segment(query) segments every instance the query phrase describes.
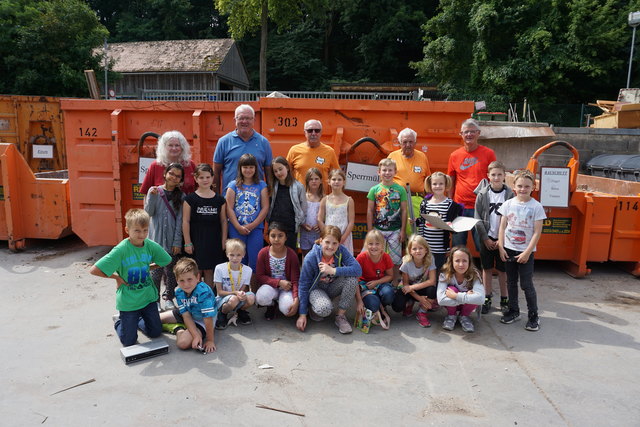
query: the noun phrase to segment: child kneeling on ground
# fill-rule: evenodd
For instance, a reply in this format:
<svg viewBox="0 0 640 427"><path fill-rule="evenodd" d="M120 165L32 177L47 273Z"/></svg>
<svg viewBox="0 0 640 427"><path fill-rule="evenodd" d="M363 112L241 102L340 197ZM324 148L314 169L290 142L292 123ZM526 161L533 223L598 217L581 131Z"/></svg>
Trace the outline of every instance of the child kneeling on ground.
<svg viewBox="0 0 640 427"><path fill-rule="evenodd" d="M218 312L218 318L216 324L216 329L225 329L229 323L228 315L237 312L237 317L239 324L248 325L252 323L249 313L245 310L255 303L255 294L249 291L252 273L252 269L248 266L242 264L242 260L245 256L246 250L245 244L240 239L228 239L225 246L226 252L229 262L223 263L216 266L214 273L214 282L216 287L217 295L216 301Z"/></svg>
<svg viewBox="0 0 640 427"><path fill-rule="evenodd" d="M485 290L478 273L473 264L471 253L465 246L457 246L452 249L443 267L439 278L437 291L438 303L447 308L447 315L443 324L443 328L450 331L454 329L459 313L460 324L464 332L474 332L474 326L469 316L475 310L477 306L483 303L485 296Z"/></svg>
<svg viewBox="0 0 640 427"><path fill-rule="evenodd" d="M176 343L179 348L185 350L190 348L197 349L210 353L216 350L214 339L214 322L217 312L213 291L205 282L201 281L199 270L195 260L185 257L177 261L173 270L178 286L175 290L178 307L161 313L160 317L163 324L184 323L187 328L176 331Z"/></svg>

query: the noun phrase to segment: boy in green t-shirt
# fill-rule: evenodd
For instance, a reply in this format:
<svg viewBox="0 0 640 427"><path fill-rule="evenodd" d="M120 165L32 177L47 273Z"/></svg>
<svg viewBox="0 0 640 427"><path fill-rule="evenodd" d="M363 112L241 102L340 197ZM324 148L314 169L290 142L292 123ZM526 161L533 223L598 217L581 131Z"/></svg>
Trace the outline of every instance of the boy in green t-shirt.
<svg viewBox="0 0 640 427"><path fill-rule="evenodd" d="M402 263L402 244L406 238L405 233L407 213L407 194L404 188L393 181L397 168L394 160L387 158L380 161L378 167L378 172L381 182L370 189L368 195L367 221L368 231L375 228L383 234L386 242L386 250L389 254L394 264L394 274L393 283L396 287L399 276L399 267Z"/></svg>
<svg viewBox="0 0 640 427"><path fill-rule="evenodd" d="M116 331L124 347L136 344L138 328L146 335L152 338L159 336L163 332L157 305L158 292L150 275L150 270L168 265L171 261L171 256L158 244L148 239L150 217L143 209L130 209L125 216L126 223L125 230L129 237L121 242L91 267L90 273L99 277L115 279L116 283L116 309L120 312L114 325Z"/></svg>

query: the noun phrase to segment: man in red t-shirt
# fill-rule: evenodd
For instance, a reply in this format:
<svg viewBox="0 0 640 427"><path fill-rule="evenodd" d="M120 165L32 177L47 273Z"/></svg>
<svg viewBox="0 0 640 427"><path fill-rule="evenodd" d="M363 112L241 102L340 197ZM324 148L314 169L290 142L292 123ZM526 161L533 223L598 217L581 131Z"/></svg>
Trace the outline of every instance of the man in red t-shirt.
<svg viewBox="0 0 640 427"><path fill-rule="evenodd" d="M480 135L479 123L473 119L469 119L462 123L460 132L464 145L451 153L448 164L448 174L452 180L452 200L464 206L463 216L473 217L476 197L474 190L482 179L487 177L488 166L491 162L496 160L495 152L491 149L478 144L478 139ZM466 246L467 240L467 232L453 234L452 241L453 246L462 245ZM473 232L476 248L480 248L474 229Z"/></svg>

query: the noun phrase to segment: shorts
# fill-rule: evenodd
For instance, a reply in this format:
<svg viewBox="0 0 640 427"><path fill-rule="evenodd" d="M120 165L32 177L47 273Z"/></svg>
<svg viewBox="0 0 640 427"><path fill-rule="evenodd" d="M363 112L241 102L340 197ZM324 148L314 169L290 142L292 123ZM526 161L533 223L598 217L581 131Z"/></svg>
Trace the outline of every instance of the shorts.
<svg viewBox="0 0 640 427"><path fill-rule="evenodd" d="M216 297L216 306L219 313L223 313L222 312L221 310L223 305L229 301L233 295L227 295L223 296L220 296ZM230 313L231 313L238 310L244 306L245 302L246 301L240 301L233 311L229 312ZM254 295L254 293L252 292L246 292L247 295Z"/></svg>
<svg viewBox="0 0 640 427"><path fill-rule="evenodd" d="M173 308L172 313L176 320L176 323L184 323L184 319L178 308ZM206 330L203 325L202 325L197 321L194 320L194 322L199 331L201 332L203 342L206 338ZM213 318L214 323L215 325L215 318Z"/></svg>
<svg viewBox="0 0 640 427"><path fill-rule="evenodd" d="M387 231L379 230L384 237L386 242L386 252L389 254L394 265L402 265L402 243L400 239L401 230Z"/></svg>
<svg viewBox="0 0 640 427"><path fill-rule="evenodd" d="M481 266L483 270L489 270L495 268L500 272L505 272L505 265L500 256L499 250L490 250L481 242L480 249L480 258Z"/></svg>

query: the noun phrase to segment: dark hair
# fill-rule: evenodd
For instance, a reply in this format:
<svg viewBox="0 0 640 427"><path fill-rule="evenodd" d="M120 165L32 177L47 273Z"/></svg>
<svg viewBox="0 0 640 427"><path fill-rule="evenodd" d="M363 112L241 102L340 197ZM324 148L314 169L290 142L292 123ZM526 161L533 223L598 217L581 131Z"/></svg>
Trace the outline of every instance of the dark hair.
<svg viewBox="0 0 640 427"><path fill-rule="evenodd" d="M172 203L175 210L178 211L182 205L182 201L183 193L179 184L169 195L169 201ZM179 163L171 163L166 167L164 171L165 181L166 183L166 175L171 169L175 169L180 170L182 174L180 184L184 183L184 167Z"/></svg>
<svg viewBox="0 0 640 427"><path fill-rule="evenodd" d="M239 189L243 184L244 179L242 173L242 166L255 166L255 172L253 178L253 183L257 185L260 181L258 164L256 158L252 154L246 153L240 157L238 161L236 181L236 185Z"/></svg>
<svg viewBox="0 0 640 427"><path fill-rule="evenodd" d="M282 156L278 156L272 160L272 168L271 172L272 176L272 190L274 186L275 188L275 183L279 181L275 176L273 169L273 165L278 163L284 166L287 170L287 176L285 179L285 183L284 185L288 186L292 185L294 180L291 173L291 169L289 164L286 159Z"/></svg>
<svg viewBox="0 0 640 427"><path fill-rule="evenodd" d="M306 192L310 192L309 184L311 179L313 175L317 175L320 179L320 185L318 189L318 193L316 195L321 197L324 195L323 176L320 170L314 167L309 169L308 170L305 176L305 188Z"/></svg>
<svg viewBox="0 0 640 427"><path fill-rule="evenodd" d="M268 232L273 231L271 230L276 230L284 232L286 235L287 230L284 225L284 224L281 223L276 221L272 221L274 222L270 222L268 228Z"/></svg>
<svg viewBox="0 0 640 427"><path fill-rule="evenodd" d="M200 173L205 172L206 172L210 173L213 178L213 169L210 164L204 163L200 163L202 164L197 165L195 169L193 174L194 178L198 177ZM210 187L210 189L214 190L214 186L213 183ZM198 188L197 181L196 183L196 189Z"/></svg>

